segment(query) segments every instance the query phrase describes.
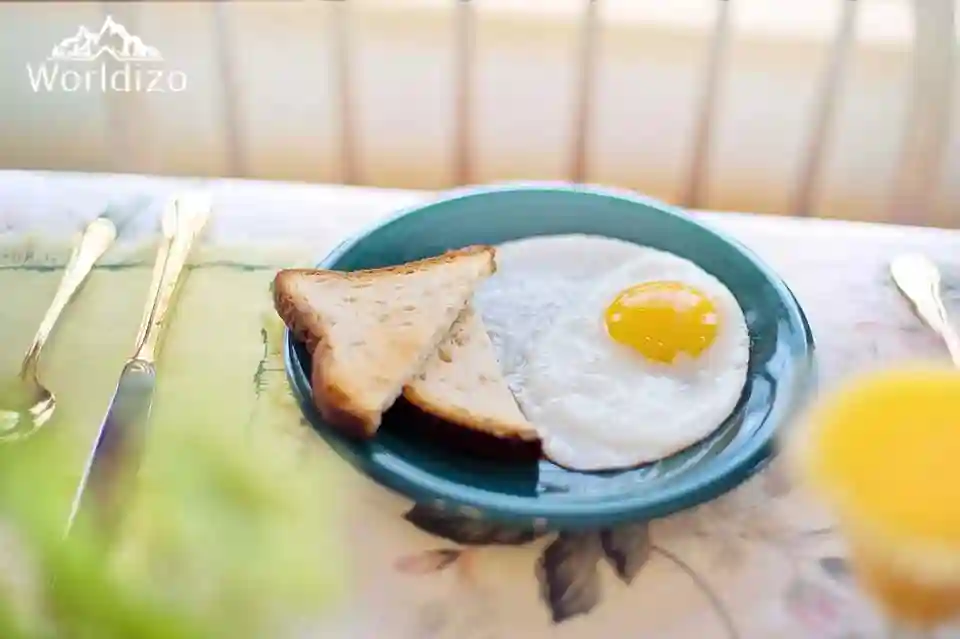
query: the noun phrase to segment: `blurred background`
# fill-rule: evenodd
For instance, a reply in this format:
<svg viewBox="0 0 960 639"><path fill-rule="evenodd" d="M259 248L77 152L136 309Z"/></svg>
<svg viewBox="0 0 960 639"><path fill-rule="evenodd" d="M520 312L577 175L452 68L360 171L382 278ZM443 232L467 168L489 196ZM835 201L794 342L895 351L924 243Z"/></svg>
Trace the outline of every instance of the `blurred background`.
<svg viewBox="0 0 960 639"><path fill-rule="evenodd" d="M960 227L960 139L955 56L958 33L955 0L282 0L267 2L236 0L219 2L0 2L0 168L14 168L236 177L424 189L515 179L569 180L617 185L689 207ZM140 62L49 60L54 47L83 27L96 35L108 16L161 55ZM84 74L104 63L110 73L129 63L154 90L71 85L66 72Z"/></svg>

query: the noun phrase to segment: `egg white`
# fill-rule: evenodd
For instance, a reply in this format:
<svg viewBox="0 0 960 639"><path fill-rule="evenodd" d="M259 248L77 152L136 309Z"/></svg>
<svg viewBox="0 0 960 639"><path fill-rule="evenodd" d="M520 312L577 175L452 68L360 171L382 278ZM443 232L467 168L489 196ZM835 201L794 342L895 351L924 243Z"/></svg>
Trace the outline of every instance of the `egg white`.
<svg viewBox="0 0 960 639"><path fill-rule="evenodd" d="M525 415L535 425L543 441L545 455L562 466L587 471L633 467L667 457L707 437L723 423L735 408L745 384L749 353L749 337L744 315L733 295L721 282L689 261L672 254L610 239L584 236L560 236L512 242L498 250L498 272L478 294L478 303L501 359L507 379ZM603 323L604 310L620 291L646 281L680 281L700 290L712 300L720 316L716 341L697 359L680 358L671 365L649 362L639 353L610 339Z"/></svg>
<svg viewBox="0 0 960 639"><path fill-rule="evenodd" d="M571 234L527 238L502 244L497 247L497 272L486 280L475 294L474 304L481 314L508 383L516 395L520 389L521 373L525 367L528 347L547 329L562 310L572 305L586 293L597 279L644 253L644 249L630 242L597 236Z"/></svg>

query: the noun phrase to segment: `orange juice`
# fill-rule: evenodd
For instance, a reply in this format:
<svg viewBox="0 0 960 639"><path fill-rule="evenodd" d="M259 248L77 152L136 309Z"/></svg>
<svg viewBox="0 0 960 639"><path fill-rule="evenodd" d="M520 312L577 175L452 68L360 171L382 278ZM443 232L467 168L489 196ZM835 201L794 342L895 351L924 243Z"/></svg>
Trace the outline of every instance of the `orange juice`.
<svg viewBox="0 0 960 639"><path fill-rule="evenodd" d="M910 368L865 376L819 402L810 415L797 443L801 471L812 487L833 507L851 547L853 564L866 592L875 598L893 618L921 626L933 626L960 616L960 372L952 369Z"/></svg>
<svg viewBox="0 0 960 639"><path fill-rule="evenodd" d="M954 619L960 610L960 578L939 580L924 574L924 570L908 566L899 566L892 564L884 552L872 552L863 547L858 547L855 540L851 540L853 565L866 593L876 600L892 618L923 628L931 628Z"/></svg>

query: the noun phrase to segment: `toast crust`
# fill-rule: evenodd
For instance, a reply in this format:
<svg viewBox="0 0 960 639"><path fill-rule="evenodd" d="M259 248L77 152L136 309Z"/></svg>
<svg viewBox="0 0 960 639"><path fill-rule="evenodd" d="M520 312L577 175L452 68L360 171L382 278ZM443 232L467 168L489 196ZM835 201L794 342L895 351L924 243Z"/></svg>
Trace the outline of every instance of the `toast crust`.
<svg viewBox="0 0 960 639"><path fill-rule="evenodd" d="M375 434L381 424L381 414L377 411L371 411L357 404L331 376L329 370L329 345L321 340L312 357L311 383L314 403L325 420L332 425L339 428L352 438L369 439Z"/></svg>
<svg viewBox="0 0 960 639"><path fill-rule="evenodd" d="M403 395L411 404L416 406L426 413L463 428L480 432L500 439L533 442L541 440L529 423L505 424L501 421L478 417L472 413L458 406L446 405L439 404L421 394L415 386L406 386Z"/></svg>
<svg viewBox="0 0 960 639"><path fill-rule="evenodd" d="M389 267L345 272L341 271L310 269L283 269L275 276L273 290L275 308L281 318L298 340L304 342L312 356L311 384L314 404L326 421L354 438L368 439L374 436L382 421L382 411L360 405L350 393L340 385L330 370L331 358L330 336L324 322L314 320L315 314L306 302L293 293L293 283L305 276L315 281L342 280L354 282L373 281L385 276L409 274L456 261L486 254L489 260L485 275L491 275L496 269L494 247L478 245L450 251L441 255ZM439 336L431 351L436 349L446 333Z"/></svg>
<svg viewBox="0 0 960 639"><path fill-rule="evenodd" d="M311 384L313 402L324 420L355 438L367 438L374 432L379 424L379 420L361 407L354 404L348 394L331 381L324 362L329 360L329 347L321 336L316 336L299 322L300 315L294 301L286 295L276 293L281 288L275 285L275 307L278 313L290 330L296 340L305 343L312 357Z"/></svg>
<svg viewBox="0 0 960 639"><path fill-rule="evenodd" d="M454 262L462 258L488 254L490 262L490 268L488 275L496 273L495 248L487 245L476 245L448 251L440 255L425 258L397 265L370 269L363 269L351 271L342 271L304 268L286 269L279 271L275 277L274 295L277 295L277 284L282 280L293 277L307 275L316 280L331 279L337 279L351 281L374 280L386 275L399 275L415 273L431 267Z"/></svg>
<svg viewBox="0 0 960 639"><path fill-rule="evenodd" d="M385 413L382 428L403 434L405 438L423 441L425 445L459 453L473 459L486 459L498 462L536 464L542 457L542 444L539 439L527 440L516 437L502 437L488 432L463 425L427 411L415 404L405 394Z"/></svg>

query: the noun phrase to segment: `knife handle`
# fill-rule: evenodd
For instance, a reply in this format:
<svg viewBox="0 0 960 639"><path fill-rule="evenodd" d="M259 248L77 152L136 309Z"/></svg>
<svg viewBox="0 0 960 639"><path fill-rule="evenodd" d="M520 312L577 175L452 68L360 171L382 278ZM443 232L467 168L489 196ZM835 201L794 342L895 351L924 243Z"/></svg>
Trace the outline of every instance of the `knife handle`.
<svg viewBox="0 0 960 639"><path fill-rule="evenodd" d="M135 352L132 359L153 363L156 358L160 338L167 320L182 272L194 243L202 231L209 217L211 207L209 195L200 193L192 193L174 197L167 206L162 217L163 239L155 262L149 295L138 334Z"/></svg>

